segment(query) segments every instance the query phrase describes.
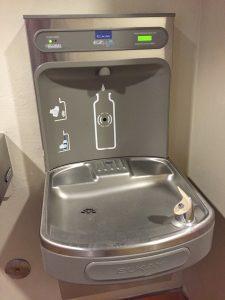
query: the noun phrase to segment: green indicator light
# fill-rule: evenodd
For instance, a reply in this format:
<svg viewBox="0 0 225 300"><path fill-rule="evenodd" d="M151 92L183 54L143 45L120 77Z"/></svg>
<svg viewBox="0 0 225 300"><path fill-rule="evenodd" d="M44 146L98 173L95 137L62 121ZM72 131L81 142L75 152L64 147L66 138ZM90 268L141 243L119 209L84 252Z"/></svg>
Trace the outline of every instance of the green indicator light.
<svg viewBox="0 0 225 300"><path fill-rule="evenodd" d="M138 42L151 42L153 38L153 36L151 35L138 35Z"/></svg>
<svg viewBox="0 0 225 300"><path fill-rule="evenodd" d="M53 42L52 38L51 40L50 38L48 41L48 44L52 44Z"/></svg>

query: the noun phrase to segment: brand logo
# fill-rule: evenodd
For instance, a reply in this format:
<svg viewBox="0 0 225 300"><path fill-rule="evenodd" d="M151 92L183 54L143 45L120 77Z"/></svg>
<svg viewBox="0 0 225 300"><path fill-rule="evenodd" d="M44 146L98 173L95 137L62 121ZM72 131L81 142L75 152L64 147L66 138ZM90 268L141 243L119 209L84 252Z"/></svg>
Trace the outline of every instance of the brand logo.
<svg viewBox="0 0 225 300"><path fill-rule="evenodd" d="M62 44L56 43L54 44L46 44L45 47L49 49L61 49L62 48Z"/></svg>
<svg viewBox="0 0 225 300"><path fill-rule="evenodd" d="M124 274L139 273L137 272L145 273L150 270L154 270L161 266L159 262L151 262L149 263L145 263L132 265L124 267L121 267L117 269L117 274Z"/></svg>

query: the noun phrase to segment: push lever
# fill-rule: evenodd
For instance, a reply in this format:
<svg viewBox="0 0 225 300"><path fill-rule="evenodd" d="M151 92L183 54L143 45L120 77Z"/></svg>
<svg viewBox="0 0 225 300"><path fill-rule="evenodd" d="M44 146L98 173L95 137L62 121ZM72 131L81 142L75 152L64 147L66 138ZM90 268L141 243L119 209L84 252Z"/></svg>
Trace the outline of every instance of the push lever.
<svg viewBox="0 0 225 300"><path fill-rule="evenodd" d="M192 200L178 185L177 187L182 197L181 201L174 207L174 214L177 221L184 223L190 223L194 221L194 212Z"/></svg>

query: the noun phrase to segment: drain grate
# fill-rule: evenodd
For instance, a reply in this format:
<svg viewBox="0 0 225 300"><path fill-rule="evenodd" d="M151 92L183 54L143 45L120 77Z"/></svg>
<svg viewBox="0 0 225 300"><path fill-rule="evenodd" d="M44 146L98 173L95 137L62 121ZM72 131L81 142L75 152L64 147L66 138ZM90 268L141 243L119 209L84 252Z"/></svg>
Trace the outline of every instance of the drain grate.
<svg viewBox="0 0 225 300"><path fill-rule="evenodd" d="M87 214L88 215L96 213L96 210L92 208L86 208L82 210L81 213L83 214Z"/></svg>

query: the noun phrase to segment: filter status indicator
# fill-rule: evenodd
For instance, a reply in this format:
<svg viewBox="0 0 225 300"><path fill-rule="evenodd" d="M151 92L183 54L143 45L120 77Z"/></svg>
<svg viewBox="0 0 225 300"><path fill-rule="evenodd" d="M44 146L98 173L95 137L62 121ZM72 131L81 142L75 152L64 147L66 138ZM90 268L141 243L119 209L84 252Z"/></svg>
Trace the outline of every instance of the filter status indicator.
<svg viewBox="0 0 225 300"><path fill-rule="evenodd" d="M146 43L152 42L153 38L153 35L147 34L143 34L145 35L137 35L137 41L140 42L148 42Z"/></svg>
<svg viewBox="0 0 225 300"><path fill-rule="evenodd" d="M55 37L57 36L47 36L49 35L45 36L46 44L45 42L45 47L48 49L60 49L62 48L62 44L63 43L59 42L59 36Z"/></svg>
<svg viewBox="0 0 225 300"><path fill-rule="evenodd" d="M49 38L48 40L48 44L53 44L57 43L57 39L55 39Z"/></svg>

